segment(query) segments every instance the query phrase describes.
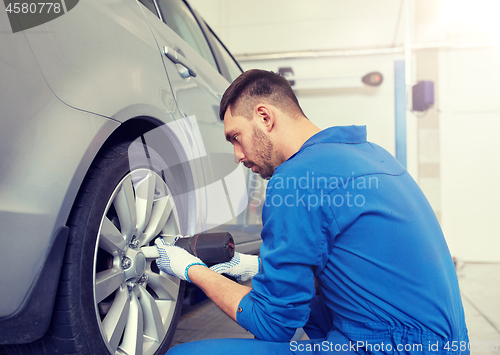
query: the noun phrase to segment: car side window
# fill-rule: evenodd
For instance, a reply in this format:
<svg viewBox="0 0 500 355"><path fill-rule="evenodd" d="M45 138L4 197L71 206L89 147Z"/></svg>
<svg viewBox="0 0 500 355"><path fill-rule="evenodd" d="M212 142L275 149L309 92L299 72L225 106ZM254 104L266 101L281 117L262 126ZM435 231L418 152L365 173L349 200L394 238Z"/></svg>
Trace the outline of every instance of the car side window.
<svg viewBox="0 0 500 355"><path fill-rule="evenodd" d="M140 4L141 3L148 9L156 16L158 16L155 5L154 6L153 0L139 0Z"/></svg>
<svg viewBox="0 0 500 355"><path fill-rule="evenodd" d="M157 3L160 9L163 18L166 24L182 38L217 70L218 70L214 57L205 37L196 19L187 5L181 0L159 0Z"/></svg>
<svg viewBox="0 0 500 355"><path fill-rule="evenodd" d="M227 68L232 81L234 81L241 73L242 75L242 70L235 60L226 48L214 33L212 32L214 36L214 41L216 44L222 56L222 58Z"/></svg>

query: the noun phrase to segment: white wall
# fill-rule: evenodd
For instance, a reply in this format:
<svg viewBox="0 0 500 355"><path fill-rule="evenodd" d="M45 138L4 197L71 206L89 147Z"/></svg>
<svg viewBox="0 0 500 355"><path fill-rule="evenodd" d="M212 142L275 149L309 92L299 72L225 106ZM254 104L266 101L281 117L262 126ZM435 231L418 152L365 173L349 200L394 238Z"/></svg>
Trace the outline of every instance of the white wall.
<svg viewBox="0 0 500 355"><path fill-rule="evenodd" d="M190 4L199 11L212 28L234 54L307 50L385 46L392 45L400 6L400 0L282 0L191 0ZM399 38L400 43L404 37Z"/></svg>
<svg viewBox="0 0 500 355"><path fill-rule="evenodd" d="M324 89L298 90L296 93L302 108L308 118L322 129L336 125L367 125L369 140L382 146L394 154L395 150L394 97L394 56L383 55L374 57L304 59L257 62L243 62L244 69L257 68L278 71L278 67L292 67L295 73L297 85L300 85L300 78L319 78L323 76L331 77L331 87ZM384 83L379 87L370 87L360 84L362 76L372 71L380 71L384 76ZM342 83L345 76L354 78L348 79L346 84Z"/></svg>
<svg viewBox="0 0 500 355"><path fill-rule="evenodd" d="M255 0L251 1L235 0L191 0L191 4L198 10L234 55L290 51L325 50L355 48L372 48L403 43L404 16L399 24L398 17L400 11L400 0L379 0L375 1L357 0L315 0L307 2L300 0ZM258 68L276 71L281 67L291 66L297 78L332 78L330 88L315 90L298 90L296 94L303 109L309 119L322 128L337 125L368 125L368 139L395 153L394 80L394 59L403 57L392 55L306 59L240 62L244 70ZM361 77L371 71L380 71L384 76L384 83L377 88L360 85ZM352 77L345 86L342 81L345 76ZM352 86L353 79L357 86Z"/></svg>
<svg viewBox="0 0 500 355"><path fill-rule="evenodd" d="M500 217L500 88L500 49L480 49L442 52L440 60L440 72L442 85L440 95L441 124L442 180L442 210L443 218L442 227L448 239L449 246L453 253L465 260L486 261L500 261L500 229L497 221Z"/></svg>

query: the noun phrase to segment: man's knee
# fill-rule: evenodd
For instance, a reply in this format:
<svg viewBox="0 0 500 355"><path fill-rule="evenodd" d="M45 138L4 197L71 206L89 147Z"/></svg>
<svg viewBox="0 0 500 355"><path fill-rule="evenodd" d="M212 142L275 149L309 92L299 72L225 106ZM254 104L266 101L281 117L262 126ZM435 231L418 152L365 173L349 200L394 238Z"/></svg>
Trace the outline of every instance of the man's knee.
<svg viewBox="0 0 500 355"><path fill-rule="evenodd" d="M325 305L323 298L320 296L315 296L312 300L310 306L311 310L309 319L307 324L303 328L310 339L322 339L327 337L328 333L332 330L333 326L333 316L330 309Z"/></svg>
<svg viewBox="0 0 500 355"><path fill-rule="evenodd" d="M173 347L168 351L166 355L173 355L208 354L206 355L218 354L221 347L223 347L223 343L218 339L212 339L208 340L195 341L181 344L180 344Z"/></svg>
<svg viewBox="0 0 500 355"><path fill-rule="evenodd" d="M188 355L192 354L195 355L204 354L209 355L224 354L228 354L232 350L240 348L244 350L244 346L234 346L233 342L243 341L249 339L207 339L180 344L170 349L167 353L169 355Z"/></svg>
<svg viewBox="0 0 500 355"><path fill-rule="evenodd" d="M167 353L168 355L172 355L189 354L189 344L193 344L191 343L183 343L185 344L180 344L171 348Z"/></svg>
<svg viewBox="0 0 500 355"><path fill-rule="evenodd" d="M167 354L170 355L188 355L193 354L197 355L201 354L208 355L214 355L218 354L225 355L236 352L240 355L251 355L258 354L275 355L292 354L289 343L281 343L262 341L254 339L228 338L230 339L210 339L191 342L178 345L169 350Z"/></svg>

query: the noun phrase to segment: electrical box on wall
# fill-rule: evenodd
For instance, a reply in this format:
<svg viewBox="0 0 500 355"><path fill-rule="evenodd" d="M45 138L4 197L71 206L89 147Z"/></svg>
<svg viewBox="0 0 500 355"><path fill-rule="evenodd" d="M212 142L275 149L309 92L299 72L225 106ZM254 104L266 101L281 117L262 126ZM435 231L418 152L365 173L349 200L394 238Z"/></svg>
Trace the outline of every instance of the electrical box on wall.
<svg viewBox="0 0 500 355"><path fill-rule="evenodd" d="M295 85L294 74L293 69L290 67L280 67L278 71L278 73L286 78L289 82L291 87L292 87Z"/></svg>
<svg viewBox="0 0 500 355"><path fill-rule="evenodd" d="M419 112L425 111L431 107L434 103L434 83L431 81L421 81L413 86L412 93L412 101L413 111L421 111Z"/></svg>

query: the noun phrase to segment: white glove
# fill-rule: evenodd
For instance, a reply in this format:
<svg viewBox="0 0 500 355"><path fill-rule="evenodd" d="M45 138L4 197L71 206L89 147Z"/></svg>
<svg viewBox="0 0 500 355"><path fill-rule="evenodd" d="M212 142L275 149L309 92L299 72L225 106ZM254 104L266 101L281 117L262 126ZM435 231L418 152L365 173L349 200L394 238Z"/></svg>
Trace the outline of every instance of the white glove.
<svg viewBox="0 0 500 355"><path fill-rule="evenodd" d="M223 263L221 263L211 266L210 269L220 274L226 274L234 278L238 281L246 281L252 278L260 271L260 258L255 255L249 255L236 252L230 261Z"/></svg>
<svg viewBox="0 0 500 355"><path fill-rule="evenodd" d="M194 265L202 265L207 266L200 259L192 255L182 248L174 245L166 244L164 240L160 237L154 240L160 256L156 261L158 268L162 271L172 276L176 276L182 280L186 280L190 282L188 275L188 268Z"/></svg>

